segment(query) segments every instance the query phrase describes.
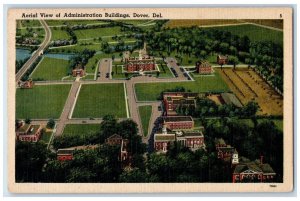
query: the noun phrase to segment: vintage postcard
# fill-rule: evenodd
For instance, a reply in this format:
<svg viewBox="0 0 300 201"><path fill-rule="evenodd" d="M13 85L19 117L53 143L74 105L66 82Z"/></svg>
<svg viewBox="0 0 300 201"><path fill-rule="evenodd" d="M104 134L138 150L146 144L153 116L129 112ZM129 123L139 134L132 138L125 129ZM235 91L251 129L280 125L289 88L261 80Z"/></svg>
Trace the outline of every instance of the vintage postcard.
<svg viewBox="0 0 300 201"><path fill-rule="evenodd" d="M7 18L8 108L8 190L13 193L91 193L178 192L288 192L293 190L293 40L292 8L244 8L119 8L51 9L47 8L29 9L9 9Z"/></svg>

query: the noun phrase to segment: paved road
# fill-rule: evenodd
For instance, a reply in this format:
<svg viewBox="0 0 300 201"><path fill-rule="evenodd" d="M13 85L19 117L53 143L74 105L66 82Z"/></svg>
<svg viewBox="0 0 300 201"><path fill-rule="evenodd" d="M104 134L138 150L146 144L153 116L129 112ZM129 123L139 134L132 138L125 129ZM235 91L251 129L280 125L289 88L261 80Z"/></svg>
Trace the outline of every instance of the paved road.
<svg viewBox="0 0 300 201"><path fill-rule="evenodd" d="M40 20L41 23L45 30L45 38L43 42L40 46L35 52L32 56L23 66L17 73L16 76L16 82L18 82L26 72L29 68L36 60L42 51L47 47L50 42L51 36L51 31L50 29L44 20Z"/></svg>
<svg viewBox="0 0 300 201"><path fill-rule="evenodd" d="M184 76L183 72L180 71L180 67L177 65L177 61L176 59L171 57L168 57L164 60L167 62L167 66L170 68L174 68L178 75L178 79L181 79L186 80L188 79Z"/></svg>
<svg viewBox="0 0 300 201"><path fill-rule="evenodd" d="M100 73L100 77L97 78L98 83L100 81L107 82L111 82L111 72L110 74L111 70L112 60L110 58L106 58L104 59L103 59L99 62L98 71ZM106 75L108 72L109 76L107 79Z"/></svg>
<svg viewBox="0 0 300 201"><path fill-rule="evenodd" d="M64 107L63 112L62 112L58 122L55 134L55 136L60 136L63 132L64 127L66 123L69 118L69 115L72 109L73 105L76 101L77 91L78 91L80 86L80 82L75 81L72 85L72 86L67 99Z"/></svg>

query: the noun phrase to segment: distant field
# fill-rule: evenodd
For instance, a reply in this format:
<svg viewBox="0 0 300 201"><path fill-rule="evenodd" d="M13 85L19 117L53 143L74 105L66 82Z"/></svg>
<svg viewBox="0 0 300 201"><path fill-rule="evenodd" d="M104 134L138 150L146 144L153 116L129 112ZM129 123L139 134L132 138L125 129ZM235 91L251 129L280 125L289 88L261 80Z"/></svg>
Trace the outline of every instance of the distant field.
<svg viewBox="0 0 300 201"><path fill-rule="evenodd" d="M141 120L143 132L144 136L147 136L148 134L149 123L151 116L152 110L152 106L140 106L139 108L139 112Z"/></svg>
<svg viewBox="0 0 300 201"><path fill-rule="evenodd" d="M197 92L222 91L229 91L227 84L226 84L218 73L215 73L214 76L204 76L193 78L196 80L194 81L181 82L167 83L139 83L135 84L135 88L137 96L138 101L152 101L156 100L159 95L161 91L174 88L178 86L183 87L187 90L191 90L193 92Z"/></svg>
<svg viewBox="0 0 300 201"><path fill-rule="evenodd" d="M70 90L71 86L70 84L65 84L61 85L55 85L35 86L31 89L16 89L16 118L19 119L31 118L32 119L44 119L55 118L55 119L59 118Z"/></svg>
<svg viewBox="0 0 300 201"><path fill-rule="evenodd" d="M205 28L208 29L212 29L226 31L230 32L235 35L242 36L248 36L249 38L252 42L259 41L271 41L278 44L283 45L283 32L257 26L253 25L240 25L236 26L231 26L215 27Z"/></svg>
<svg viewBox="0 0 300 201"><path fill-rule="evenodd" d="M112 36L116 35L121 34L121 30L120 27L110 27L106 28L101 28L91 29L75 30L74 32L76 35L78 40L84 39L95 38L101 37L104 36Z"/></svg>
<svg viewBox="0 0 300 201"><path fill-rule="evenodd" d="M37 67L37 68L33 73L31 77L33 80L39 78L45 80L60 80L64 77L67 76L69 67L69 62L66 60L62 59L58 59L46 57L44 57Z"/></svg>
<svg viewBox="0 0 300 201"><path fill-rule="evenodd" d="M98 124L67 124L64 129L63 134L65 136L70 136L83 137L87 137L91 134L94 134L100 131L100 125Z"/></svg>
<svg viewBox="0 0 300 201"><path fill-rule="evenodd" d="M280 29L283 29L283 20L267 19L243 19L245 20L241 20L247 22L254 23L258 24L272 27Z"/></svg>
<svg viewBox="0 0 300 201"><path fill-rule="evenodd" d="M117 21L129 24L136 25L142 24L152 21L150 20L115 20Z"/></svg>
<svg viewBox="0 0 300 201"><path fill-rule="evenodd" d="M55 26L68 25L72 25L89 24L109 24L106 22L95 20L46 20L47 24L50 26Z"/></svg>
<svg viewBox="0 0 300 201"><path fill-rule="evenodd" d="M65 40L63 39L69 40L70 36L67 31L63 30L62 30L59 28L51 28L51 40Z"/></svg>
<svg viewBox="0 0 300 201"><path fill-rule="evenodd" d="M198 19L200 20L169 20L165 25L165 27L171 28L182 27L200 26L214 25L231 24L242 23L238 20L232 20L214 19L202 19L204 20Z"/></svg>
<svg viewBox="0 0 300 201"><path fill-rule="evenodd" d="M96 118L100 118L105 115L110 114L114 115L118 118L126 117L126 109L124 93L124 88L123 84L83 84L80 91L79 95L73 114L72 118L90 118L88 117Z"/></svg>

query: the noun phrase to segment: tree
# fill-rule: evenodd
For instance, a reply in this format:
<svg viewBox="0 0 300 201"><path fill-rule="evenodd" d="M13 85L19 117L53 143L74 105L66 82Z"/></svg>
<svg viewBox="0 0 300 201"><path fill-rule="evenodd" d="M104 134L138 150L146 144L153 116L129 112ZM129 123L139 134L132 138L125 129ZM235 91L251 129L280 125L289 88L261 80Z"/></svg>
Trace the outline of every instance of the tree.
<svg viewBox="0 0 300 201"><path fill-rule="evenodd" d="M50 121L47 122L47 128L51 128L50 129L54 128L55 124L54 118L53 120L52 118L48 120Z"/></svg>
<svg viewBox="0 0 300 201"><path fill-rule="evenodd" d="M16 182L40 182L42 177L42 169L46 161L48 154L46 147L46 146L47 145L42 142L31 143L29 142L23 142L17 141L16 145L15 160L15 170L16 177L15 175Z"/></svg>
<svg viewBox="0 0 300 201"><path fill-rule="evenodd" d="M132 183L147 182L147 176L146 172L142 171L137 168L134 168L134 169L126 171L123 172L120 176L120 177L119 181L122 182L128 183Z"/></svg>
<svg viewBox="0 0 300 201"><path fill-rule="evenodd" d="M26 124L30 124L31 123L31 119L27 118L26 117L25 122Z"/></svg>
<svg viewBox="0 0 300 201"><path fill-rule="evenodd" d="M251 117L255 115L258 110L259 107L257 103L252 101L248 102L242 109L242 115L246 117Z"/></svg>
<svg viewBox="0 0 300 201"><path fill-rule="evenodd" d="M235 56L229 56L228 61L228 63L233 65L235 70L236 66L239 62L238 58Z"/></svg>

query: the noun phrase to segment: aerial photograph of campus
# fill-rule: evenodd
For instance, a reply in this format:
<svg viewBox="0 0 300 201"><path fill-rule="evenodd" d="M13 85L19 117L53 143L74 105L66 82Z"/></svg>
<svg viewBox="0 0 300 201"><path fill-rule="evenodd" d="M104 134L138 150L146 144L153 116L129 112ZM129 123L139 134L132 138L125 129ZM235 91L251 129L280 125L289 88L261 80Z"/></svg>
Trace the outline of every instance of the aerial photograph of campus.
<svg viewBox="0 0 300 201"><path fill-rule="evenodd" d="M79 20L17 20L15 40L16 46L15 77L15 179L16 183L283 183L283 20L253 19L245 19L151 20L116 19L112 20Z"/></svg>

